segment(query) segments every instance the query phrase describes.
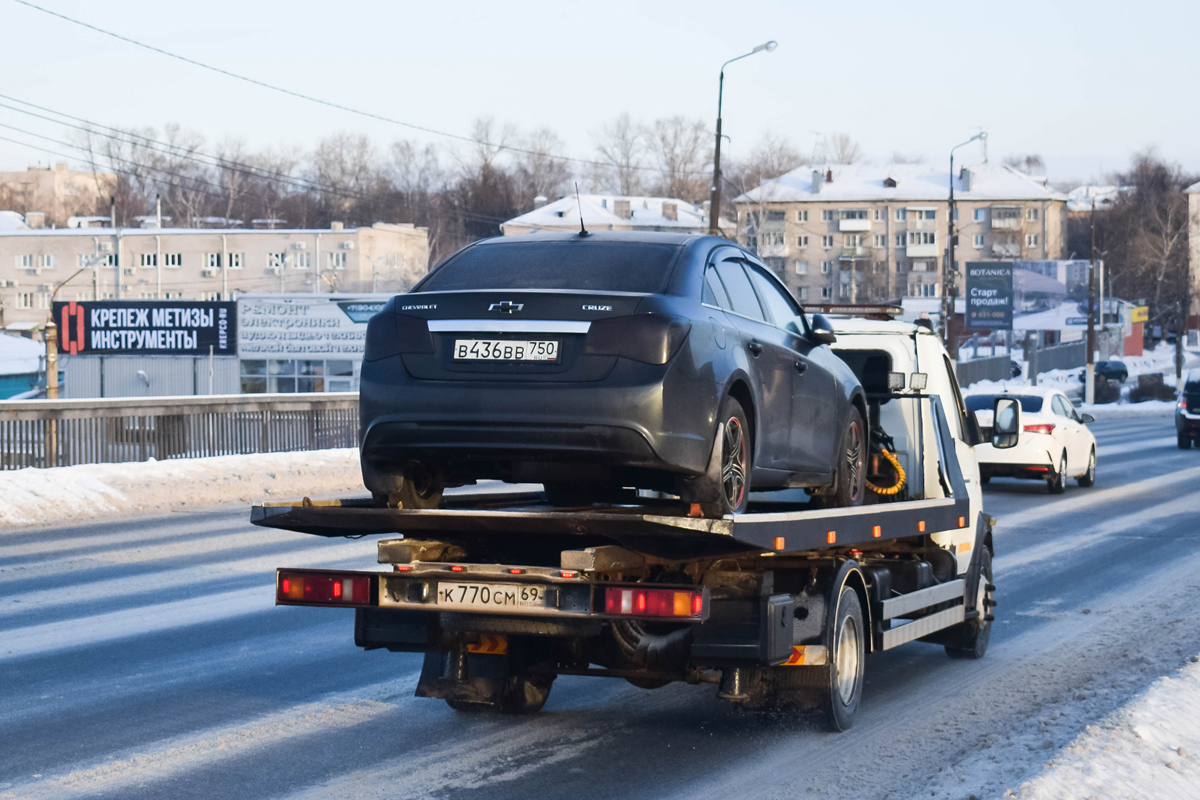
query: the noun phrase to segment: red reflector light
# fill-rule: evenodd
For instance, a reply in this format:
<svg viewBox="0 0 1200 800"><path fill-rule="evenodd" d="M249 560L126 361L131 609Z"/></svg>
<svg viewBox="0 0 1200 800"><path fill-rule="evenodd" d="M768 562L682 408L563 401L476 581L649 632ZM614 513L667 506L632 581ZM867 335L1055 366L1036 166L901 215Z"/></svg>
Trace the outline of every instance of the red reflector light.
<svg viewBox="0 0 1200 800"><path fill-rule="evenodd" d="M328 604L369 605L371 601L371 580L369 575L339 573L291 573L280 576L277 591L277 601L296 604Z"/></svg>
<svg viewBox="0 0 1200 800"><path fill-rule="evenodd" d="M1051 435L1055 427L1055 424L1034 424L1032 425L1025 425L1023 429L1026 432Z"/></svg>
<svg viewBox="0 0 1200 800"><path fill-rule="evenodd" d="M413 569L412 565L406 564L400 565L395 565L395 571L403 572L410 571Z"/></svg>
<svg viewBox="0 0 1200 800"><path fill-rule="evenodd" d="M335 581L331 584L332 588L332 593L334 598L337 599L341 598L343 594L343 583L340 581Z"/></svg>
<svg viewBox="0 0 1200 800"><path fill-rule="evenodd" d="M649 589L618 587L606 587L605 592L605 614L653 617L702 617L704 603L702 592L693 590L671 589Z"/></svg>
<svg viewBox="0 0 1200 800"><path fill-rule="evenodd" d="M511 568L507 571L511 574L515 575L522 574L524 570L520 568Z"/></svg>
<svg viewBox="0 0 1200 800"><path fill-rule="evenodd" d="M1027 468L1031 471L1042 472L1048 472L1049 468L1044 466L1032 466Z"/></svg>
<svg viewBox="0 0 1200 800"><path fill-rule="evenodd" d="M574 578L577 576L577 572L573 571L561 571L560 574L562 578Z"/></svg>
<svg viewBox="0 0 1200 800"><path fill-rule="evenodd" d="M460 565L454 565L449 568L453 572L463 572L465 568Z"/></svg>
<svg viewBox="0 0 1200 800"><path fill-rule="evenodd" d="M289 594L290 590L290 586L291 582L290 579L284 578L281 582L281 593L285 596Z"/></svg>

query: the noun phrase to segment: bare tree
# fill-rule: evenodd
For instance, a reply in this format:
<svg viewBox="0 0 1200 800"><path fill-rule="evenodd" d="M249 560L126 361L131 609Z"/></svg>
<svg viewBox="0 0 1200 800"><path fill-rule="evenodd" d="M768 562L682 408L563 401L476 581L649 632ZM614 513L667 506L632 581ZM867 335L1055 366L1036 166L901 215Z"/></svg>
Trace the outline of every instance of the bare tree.
<svg viewBox="0 0 1200 800"><path fill-rule="evenodd" d="M926 162L925 156L904 154L899 151L894 151L889 161L890 164L921 164Z"/></svg>
<svg viewBox="0 0 1200 800"><path fill-rule="evenodd" d="M698 120L689 120L681 116L655 120L650 140L650 148L656 159L661 172L655 190L662 196L679 198L692 202L699 202L708 195L709 181L707 166L712 163L711 144L708 131L704 123Z"/></svg>
<svg viewBox="0 0 1200 800"><path fill-rule="evenodd" d="M1004 159L1003 164L1026 174L1035 175L1045 175L1045 165L1041 155L1031 153L1023 155L1010 155Z"/></svg>
<svg viewBox="0 0 1200 800"><path fill-rule="evenodd" d="M644 163L648 147L647 134L644 128L632 122L628 113L623 113L615 119L602 127L596 137L596 149L599 159L611 165L612 176L603 176L609 179L616 178L613 187L619 195L635 195L643 193Z"/></svg>
<svg viewBox="0 0 1200 800"><path fill-rule="evenodd" d="M544 127L536 130L521 141L521 152L515 155L516 164L514 177L518 197L522 208L531 208L537 196L553 197L558 195L560 188L570 180L572 173L569 163L559 155L565 150L564 142L551 130Z"/></svg>
<svg viewBox="0 0 1200 800"><path fill-rule="evenodd" d="M862 149L860 145L850 134L843 132L837 132L824 137L821 146L821 151L824 156L824 160L838 164L852 164L861 159L862 155Z"/></svg>

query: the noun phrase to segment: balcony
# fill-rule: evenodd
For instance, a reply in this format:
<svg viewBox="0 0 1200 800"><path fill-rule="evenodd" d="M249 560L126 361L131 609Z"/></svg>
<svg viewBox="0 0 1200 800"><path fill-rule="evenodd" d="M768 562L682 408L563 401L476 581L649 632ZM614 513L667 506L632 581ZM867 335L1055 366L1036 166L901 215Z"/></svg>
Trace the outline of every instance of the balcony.
<svg viewBox="0 0 1200 800"><path fill-rule="evenodd" d="M840 219L838 222L838 230L841 232L865 232L871 230L872 224L869 219Z"/></svg>
<svg viewBox="0 0 1200 800"><path fill-rule="evenodd" d="M869 259L872 254L872 247L867 245L858 245L856 246L843 246L840 251L839 260L862 260Z"/></svg>
<svg viewBox="0 0 1200 800"><path fill-rule="evenodd" d="M916 219L910 214L906 220L908 230L934 230L937 224L937 220L923 219Z"/></svg>
<svg viewBox="0 0 1200 800"><path fill-rule="evenodd" d="M1021 254L1021 246L1017 243L993 243L991 249L993 258L1019 258Z"/></svg>
<svg viewBox="0 0 1200 800"><path fill-rule="evenodd" d="M990 228L996 230L1019 230L1021 227L1021 208L1018 206L992 206L990 216Z"/></svg>
<svg viewBox="0 0 1200 800"><path fill-rule="evenodd" d="M936 258L939 254L939 245L935 243L929 244L911 244L906 246L905 254L907 258L911 259L916 258Z"/></svg>

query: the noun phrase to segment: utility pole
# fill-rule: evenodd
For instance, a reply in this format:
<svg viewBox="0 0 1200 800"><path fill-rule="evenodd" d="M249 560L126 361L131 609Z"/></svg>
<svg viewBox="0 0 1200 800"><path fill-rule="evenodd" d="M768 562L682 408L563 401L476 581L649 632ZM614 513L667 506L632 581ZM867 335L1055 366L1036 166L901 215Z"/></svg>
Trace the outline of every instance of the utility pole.
<svg viewBox="0 0 1200 800"><path fill-rule="evenodd" d="M1095 372L1094 355L1096 347L1096 319L1095 308L1096 292L1095 227L1095 201L1093 197L1090 212L1091 241L1089 253L1088 318L1085 388L1085 403L1090 405L1095 403Z"/></svg>
<svg viewBox="0 0 1200 800"><path fill-rule="evenodd" d="M955 214L956 210L954 192L955 177L954 170L954 150L980 139L986 148L987 133L982 131L966 141L950 149L949 166L948 234L947 261L943 273L941 312L943 341L952 360L957 360L958 351L956 338L952 331L954 308L955 277L957 273L955 262L955 246L956 242L955 223Z"/></svg>

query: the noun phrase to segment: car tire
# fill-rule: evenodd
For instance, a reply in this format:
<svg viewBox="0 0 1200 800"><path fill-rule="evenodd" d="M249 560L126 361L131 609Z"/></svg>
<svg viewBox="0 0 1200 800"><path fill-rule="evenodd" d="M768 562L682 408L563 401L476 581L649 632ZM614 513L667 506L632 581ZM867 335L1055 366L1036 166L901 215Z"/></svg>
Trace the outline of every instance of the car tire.
<svg viewBox="0 0 1200 800"><path fill-rule="evenodd" d="M1047 479L1048 488L1049 494L1064 494L1066 486L1066 479L1067 461L1065 451L1060 458L1057 470L1051 478Z"/></svg>
<svg viewBox="0 0 1200 800"><path fill-rule="evenodd" d="M376 506L408 510L417 509L435 509L440 507L445 484L440 475L426 465L416 462L411 462L399 473L385 473L364 467L364 481L370 491Z"/></svg>
<svg viewBox="0 0 1200 800"><path fill-rule="evenodd" d="M1086 471L1076 479L1077 485L1084 488L1088 488L1093 486L1095 481L1096 465L1096 452L1094 446L1090 451L1088 467Z"/></svg>
<svg viewBox="0 0 1200 800"><path fill-rule="evenodd" d="M726 397L721 406L716 440L713 446L713 456L706 474L694 480L685 495L686 500L695 497L704 517L715 518L742 513L747 507L752 478L753 448L746 416L741 404L734 397Z"/></svg>
<svg viewBox="0 0 1200 800"><path fill-rule="evenodd" d="M945 652L950 658L976 660L983 658L987 650L993 616L992 611L995 605L991 552L984 547L981 557L980 568L975 588L976 592L975 606L978 616L947 631L953 638L944 645Z"/></svg>
<svg viewBox="0 0 1200 800"><path fill-rule="evenodd" d="M825 492L813 496L815 506L822 508L836 508L857 506L862 505L866 493L865 480L866 439L865 428L861 415L857 408L852 407L846 421L840 441L834 486Z"/></svg>
<svg viewBox="0 0 1200 800"><path fill-rule="evenodd" d="M1178 449L1183 450L1191 449L1192 445L1192 440L1190 435L1182 433L1178 433L1177 436L1177 443Z"/></svg>
<svg viewBox="0 0 1200 800"><path fill-rule="evenodd" d="M845 731L851 727L860 703L863 689L867 632L864 628L861 601L853 588L844 585L838 598L829 637L829 664L824 670L827 679L822 698L823 710L829 729L836 732Z"/></svg>

